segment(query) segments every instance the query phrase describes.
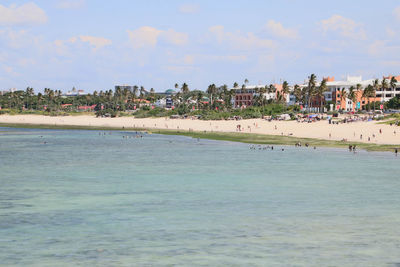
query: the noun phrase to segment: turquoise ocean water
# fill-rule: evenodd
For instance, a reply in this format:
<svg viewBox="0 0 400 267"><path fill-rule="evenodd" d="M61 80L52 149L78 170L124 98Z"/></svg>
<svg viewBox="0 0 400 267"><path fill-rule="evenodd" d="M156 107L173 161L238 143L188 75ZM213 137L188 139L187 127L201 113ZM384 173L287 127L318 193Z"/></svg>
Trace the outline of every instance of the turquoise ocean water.
<svg viewBox="0 0 400 267"><path fill-rule="evenodd" d="M276 145L274 150L250 150L248 144L193 139L179 136L145 135L141 138L123 138L123 136L135 137L135 133L117 132L100 136L98 131L42 130L0 128L0 266L400 266L400 158L390 153L371 153L360 151L356 154L338 149L285 147L285 152Z"/></svg>

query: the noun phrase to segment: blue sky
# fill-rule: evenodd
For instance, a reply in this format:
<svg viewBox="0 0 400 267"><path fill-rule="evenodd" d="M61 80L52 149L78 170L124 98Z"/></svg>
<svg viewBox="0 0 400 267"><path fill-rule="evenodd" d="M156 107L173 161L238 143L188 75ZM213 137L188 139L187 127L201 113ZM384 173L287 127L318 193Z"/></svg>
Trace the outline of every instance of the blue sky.
<svg viewBox="0 0 400 267"><path fill-rule="evenodd" d="M191 1L155 0L139 1L117 0L113 1L93 0L34 0L30 1L2 0L0 4L0 89L34 87L37 92L46 87L65 91L75 87L89 92L114 88L116 84L142 85L160 91L170 88L176 83L188 83L191 89L204 89L211 83L232 85L235 81L241 84L247 78L251 84L278 82L285 79L292 83L301 83L310 73L316 73L319 78L330 75L340 79L347 75L363 75L364 79L390 74L400 74L400 1L389 0L375 1L314 1L310 0L250 1Z"/></svg>

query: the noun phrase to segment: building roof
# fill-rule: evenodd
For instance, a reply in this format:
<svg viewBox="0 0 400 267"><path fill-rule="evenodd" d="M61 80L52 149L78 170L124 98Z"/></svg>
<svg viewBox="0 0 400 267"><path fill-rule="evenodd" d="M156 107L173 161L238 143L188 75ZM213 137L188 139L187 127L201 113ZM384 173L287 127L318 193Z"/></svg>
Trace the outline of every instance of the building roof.
<svg viewBox="0 0 400 267"><path fill-rule="evenodd" d="M172 89L167 89L165 92L165 94L176 94L176 91Z"/></svg>

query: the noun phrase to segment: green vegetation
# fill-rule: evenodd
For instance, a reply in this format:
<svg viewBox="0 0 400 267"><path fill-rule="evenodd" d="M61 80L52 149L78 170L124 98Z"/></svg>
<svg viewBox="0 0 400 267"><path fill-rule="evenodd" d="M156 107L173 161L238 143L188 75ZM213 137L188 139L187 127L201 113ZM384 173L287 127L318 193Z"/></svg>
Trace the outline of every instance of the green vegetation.
<svg viewBox="0 0 400 267"><path fill-rule="evenodd" d="M400 96L398 95L395 97L394 97L387 102L385 104L385 108L390 109L400 109Z"/></svg>
<svg viewBox="0 0 400 267"><path fill-rule="evenodd" d="M391 124L395 125L400 126L400 114L398 113L394 114L392 114L388 116L386 116L383 122L380 122L380 124Z"/></svg>

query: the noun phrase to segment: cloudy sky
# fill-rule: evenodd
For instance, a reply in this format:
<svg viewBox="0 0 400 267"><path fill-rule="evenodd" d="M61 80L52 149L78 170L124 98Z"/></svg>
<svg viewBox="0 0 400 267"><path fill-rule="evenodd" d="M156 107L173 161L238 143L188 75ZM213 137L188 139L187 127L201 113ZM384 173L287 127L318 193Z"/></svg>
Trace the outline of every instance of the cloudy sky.
<svg viewBox="0 0 400 267"><path fill-rule="evenodd" d="M328 1L306 0L234 0L200 0L196 1L154 0L138 1L132 0L34 0L28 1L0 0L0 89L34 87L37 92L46 87L54 89L69 90L74 86L89 92L96 90L113 88L115 84L136 84L161 91L172 87L176 83L188 83L191 89L204 89L211 83L232 85L235 81L241 84L246 77L252 84L278 82L283 79L293 83L302 82L310 73L316 73L318 77L330 75L339 78L349 75L361 75L365 78L379 77L385 74L400 74L400 2L396 0L345 0Z"/></svg>

